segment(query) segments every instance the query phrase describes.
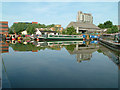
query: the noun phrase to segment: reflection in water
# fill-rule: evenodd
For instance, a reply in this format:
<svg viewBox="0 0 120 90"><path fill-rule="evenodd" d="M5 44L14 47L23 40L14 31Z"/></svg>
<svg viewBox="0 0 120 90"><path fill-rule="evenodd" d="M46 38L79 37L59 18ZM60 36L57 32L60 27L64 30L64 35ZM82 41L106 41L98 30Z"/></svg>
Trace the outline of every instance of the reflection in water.
<svg viewBox="0 0 120 90"><path fill-rule="evenodd" d="M83 87L89 87L87 88L94 87L117 87L116 83L117 79L117 70L115 65L114 67L114 63L110 63L110 60L103 55L105 55L112 59L116 61L118 59L117 57L117 53L119 56L119 53L114 52L107 48L101 45L100 46L98 41L50 41L44 42L30 41L9 41L7 42L5 41L1 43L7 44L10 48L4 49L1 50L7 50L7 53L12 50L16 51L8 54L3 54L3 62L4 67L3 74L3 79L4 87L12 87L16 88L23 87L32 87L30 88L37 87L72 87ZM74 63L71 61L75 59L77 62L81 62L81 64ZM100 58L104 59L108 59L108 61L98 59ZM109 67L106 67L106 61L107 62L109 62L107 65ZM92 61L88 63L82 61ZM119 66L119 62L114 62L118 64ZM24 52L22 53L16 53L18 52ZM56 76L60 78L56 79ZM39 53L34 53L34 52L38 52ZM99 53L103 53L102 55ZM1 47L4 48L6 47ZM108 81L109 78L109 83Z"/></svg>
<svg viewBox="0 0 120 90"><path fill-rule="evenodd" d="M77 62L80 62L84 60L90 60L92 57L92 53L96 51L99 51L97 52L102 53L107 56L111 59L118 65L119 65L120 59L120 52L116 52L111 50L107 48L102 45L97 44L100 42L96 41L85 41L87 42L83 41L46 41L42 42L32 41L27 40L29 41L17 40L19 41L13 40L11 41L1 41L0 43L1 49L0 51L3 53L8 53L9 51L9 46L13 48L14 51L25 51L23 52L27 51L38 52L40 50L50 49L51 50L61 50L61 48L65 47L65 48L71 55L75 54L77 59Z"/></svg>
<svg viewBox="0 0 120 90"><path fill-rule="evenodd" d="M92 53L98 50L99 48L98 43L94 43L94 44L88 41L82 44L79 44L67 46L65 46L69 53L72 54L76 54L77 62L80 62L84 60L90 60L92 56ZM97 42L96 40L95 42Z"/></svg>
<svg viewBox="0 0 120 90"><path fill-rule="evenodd" d="M3 41L0 41L0 51L1 53L5 53L9 52L9 48L8 50L9 46L9 42L5 41L7 42Z"/></svg>
<svg viewBox="0 0 120 90"><path fill-rule="evenodd" d="M13 48L14 51L20 51L18 52L23 51L27 51L38 52L40 50L50 49L53 50L61 50L61 48L65 47L67 51L71 54L75 54L77 59L77 62L80 62L84 60L90 60L91 56L92 58L92 53L96 51L98 50L96 49L99 49L98 41L90 41L92 42L86 41L87 42L83 41L50 41L46 42L48 41L43 42L31 41L20 41L22 40L18 41L13 40L8 42L10 43L9 46ZM8 51L8 48L7 49Z"/></svg>
<svg viewBox="0 0 120 90"><path fill-rule="evenodd" d="M118 65L118 66L120 70L120 51L118 52L111 50L106 47L102 45L98 45L100 46L100 49L97 51L100 53L102 53L110 58L114 63Z"/></svg>

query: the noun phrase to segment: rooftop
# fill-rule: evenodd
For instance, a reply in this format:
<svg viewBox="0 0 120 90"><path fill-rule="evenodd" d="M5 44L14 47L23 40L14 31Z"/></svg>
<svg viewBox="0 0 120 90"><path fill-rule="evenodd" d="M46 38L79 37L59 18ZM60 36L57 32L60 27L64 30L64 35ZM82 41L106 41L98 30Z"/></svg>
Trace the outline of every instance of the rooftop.
<svg viewBox="0 0 120 90"><path fill-rule="evenodd" d="M90 29L101 29L95 25L91 23L87 23L86 21L86 23L82 22L70 22L68 26L66 27L71 27L72 26L76 28L77 27L82 28L84 28L87 29L85 28Z"/></svg>

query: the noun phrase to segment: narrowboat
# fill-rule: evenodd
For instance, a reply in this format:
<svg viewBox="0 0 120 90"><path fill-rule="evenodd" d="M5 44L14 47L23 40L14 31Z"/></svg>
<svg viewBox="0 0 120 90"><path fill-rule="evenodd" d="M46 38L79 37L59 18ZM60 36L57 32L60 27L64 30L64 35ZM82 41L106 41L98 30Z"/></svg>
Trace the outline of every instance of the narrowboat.
<svg viewBox="0 0 120 90"><path fill-rule="evenodd" d="M16 40L16 35L10 35L10 40Z"/></svg>
<svg viewBox="0 0 120 90"><path fill-rule="evenodd" d="M46 40L83 40L83 35L49 35L48 33L47 37L43 38Z"/></svg>
<svg viewBox="0 0 120 90"><path fill-rule="evenodd" d="M108 48L120 50L120 43L110 40L105 40L101 38L99 39L100 43L101 44L107 46Z"/></svg>
<svg viewBox="0 0 120 90"><path fill-rule="evenodd" d="M6 35L6 39L5 37L6 40L10 40L10 35Z"/></svg>

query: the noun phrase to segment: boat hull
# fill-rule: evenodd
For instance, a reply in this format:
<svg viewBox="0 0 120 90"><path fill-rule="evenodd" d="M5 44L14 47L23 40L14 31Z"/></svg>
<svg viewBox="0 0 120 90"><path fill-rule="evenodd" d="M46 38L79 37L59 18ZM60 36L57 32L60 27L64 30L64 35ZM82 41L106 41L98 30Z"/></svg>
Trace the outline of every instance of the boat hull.
<svg viewBox="0 0 120 90"><path fill-rule="evenodd" d="M67 41L71 40L69 41L74 40L83 40L83 38L46 38L44 39L50 41L48 40L57 41L59 40L60 41L66 41L67 39Z"/></svg>
<svg viewBox="0 0 120 90"><path fill-rule="evenodd" d="M120 44L119 43L115 43L101 39L99 39L100 43L101 44L111 49L115 50L120 51Z"/></svg>

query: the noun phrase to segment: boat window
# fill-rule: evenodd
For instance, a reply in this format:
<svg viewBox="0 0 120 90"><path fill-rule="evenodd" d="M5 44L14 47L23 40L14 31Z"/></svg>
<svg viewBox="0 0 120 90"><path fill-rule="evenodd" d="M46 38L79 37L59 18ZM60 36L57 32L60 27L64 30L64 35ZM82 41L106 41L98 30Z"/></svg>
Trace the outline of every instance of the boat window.
<svg viewBox="0 0 120 90"><path fill-rule="evenodd" d="M117 35L120 37L120 34Z"/></svg>

